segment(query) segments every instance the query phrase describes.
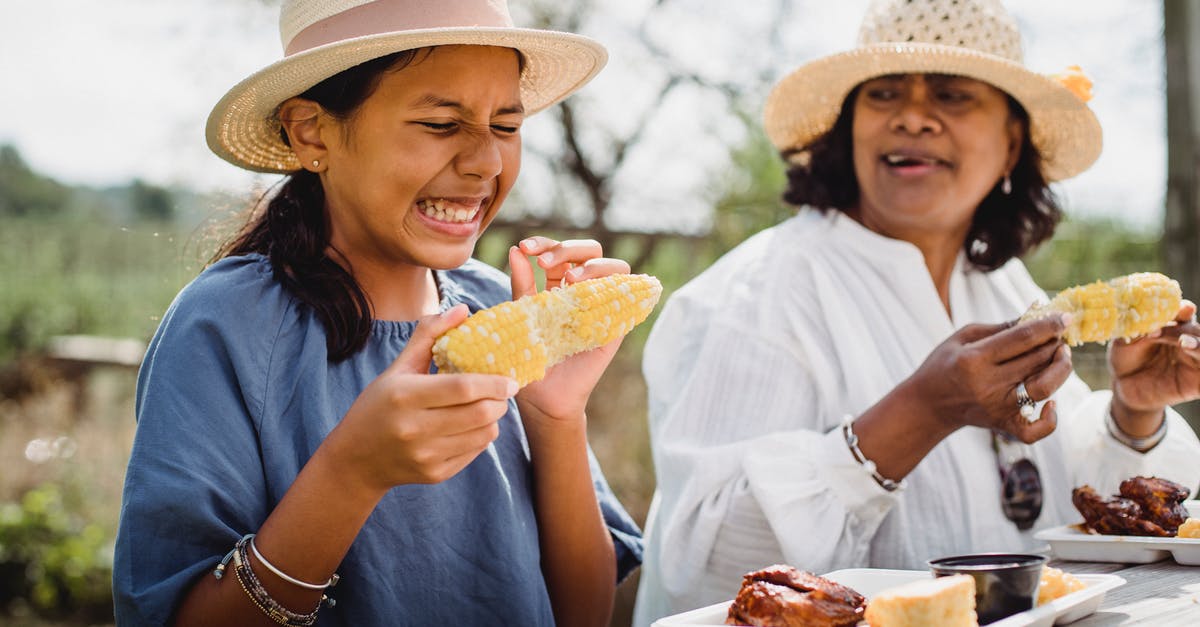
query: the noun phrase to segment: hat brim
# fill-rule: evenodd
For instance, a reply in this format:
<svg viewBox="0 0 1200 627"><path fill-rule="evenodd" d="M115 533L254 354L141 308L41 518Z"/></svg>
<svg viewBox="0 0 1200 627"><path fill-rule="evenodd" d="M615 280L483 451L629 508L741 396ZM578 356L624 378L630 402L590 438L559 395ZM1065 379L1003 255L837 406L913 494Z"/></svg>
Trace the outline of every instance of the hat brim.
<svg viewBox="0 0 1200 627"><path fill-rule="evenodd" d="M869 79L892 74L944 74L964 76L986 82L1006 92L1020 102L1030 116L1030 137L1043 158L1043 175L1050 181L1063 180L1084 171L1098 158L1102 148L1102 130L1090 107L1055 79L1031 71L1019 64L1000 57L953 46L919 43L885 43L868 45L815 60L782 77L769 95L764 110L764 128L772 143L781 150L803 147L831 129L839 114L844 100L853 88Z"/></svg>
<svg viewBox="0 0 1200 627"><path fill-rule="evenodd" d="M209 147L223 159L248 170L269 173L292 173L301 167L295 154L279 137L280 124L274 118L277 107L287 99L296 96L329 77L369 60L401 51L439 45L478 45L514 48L523 54L525 62L520 81L522 103L528 115L557 103L590 81L607 63L607 53L603 46L589 38L575 34L531 29L494 27L466 28L415 30L366 36L332 43L289 56L258 71L235 86L216 104L207 121L206 136Z"/></svg>

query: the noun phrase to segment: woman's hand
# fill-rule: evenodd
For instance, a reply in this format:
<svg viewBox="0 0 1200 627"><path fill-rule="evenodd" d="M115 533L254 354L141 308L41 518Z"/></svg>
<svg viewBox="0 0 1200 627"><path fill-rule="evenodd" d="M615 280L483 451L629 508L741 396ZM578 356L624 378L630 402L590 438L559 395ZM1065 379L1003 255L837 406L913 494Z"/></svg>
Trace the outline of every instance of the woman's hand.
<svg viewBox="0 0 1200 627"><path fill-rule="evenodd" d="M337 466L369 489L384 492L395 485L437 483L454 476L478 456L499 434L498 420L507 413L508 399L516 393L517 383L504 376L481 374L428 374L435 337L465 320L468 314L467 307L459 305L441 314L422 318L405 348L393 363L363 390L343 419L322 445L331 447L329 453L336 456Z"/></svg>
<svg viewBox="0 0 1200 627"><path fill-rule="evenodd" d="M588 279L630 272L630 266L624 260L604 258L601 245L593 240L568 240L560 242L546 237L534 236L523 240L509 251L509 263L511 268L513 299L537 292L535 274L528 257L535 257L546 276L546 289L553 289ZM618 339L602 347L574 355L548 369L546 378L523 387L517 398L526 416L531 408L546 417L558 419L582 419L589 396L618 349L622 340Z"/></svg>
<svg viewBox="0 0 1200 627"><path fill-rule="evenodd" d="M1154 431L1166 406L1200 398L1200 327L1195 320L1196 305L1190 301L1184 300L1175 319L1177 323L1133 341L1115 340L1109 344L1108 356L1113 392L1113 413L1120 426L1132 435L1144 435Z"/></svg>
<svg viewBox="0 0 1200 627"><path fill-rule="evenodd" d="M1016 388L1022 381L1029 396L1036 401L1045 400L1066 381L1072 370L1069 348L1059 339L1065 326L1060 316L1051 317L1018 324L974 324L963 327L935 349L908 381L917 387L919 397L932 405L932 413L941 419L947 433L963 426L974 426L1004 431L1027 443L1035 442L1053 432L1057 419L1054 402L1047 402L1042 408L1040 419L1030 422L1020 415Z"/></svg>

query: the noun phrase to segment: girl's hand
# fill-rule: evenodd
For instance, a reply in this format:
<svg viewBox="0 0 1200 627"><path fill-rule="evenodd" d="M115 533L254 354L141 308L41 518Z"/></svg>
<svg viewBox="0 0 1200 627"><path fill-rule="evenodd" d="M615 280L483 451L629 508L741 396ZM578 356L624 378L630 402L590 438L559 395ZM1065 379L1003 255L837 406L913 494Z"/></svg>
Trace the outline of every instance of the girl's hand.
<svg viewBox="0 0 1200 627"><path fill-rule="evenodd" d="M536 293L537 289L533 268L528 257L535 257L546 276L546 289L558 288L584 280L614 274L629 273L630 267L625 261L602 257L602 247L595 240L568 240L560 242L546 237L535 236L522 240L518 246L510 248L509 259L512 275L513 299ZM622 340L618 339L602 347L574 355L550 368L545 378L524 387L516 397L527 417L530 409L552 419L582 419L589 396L619 347Z"/></svg>
<svg viewBox="0 0 1200 627"><path fill-rule="evenodd" d="M422 318L404 350L390 366L366 387L322 446L329 446L340 468L371 490L385 491L396 485L437 483L452 477L470 463L499 435L498 421L507 413L508 400L517 392L516 382L504 376L481 374L429 374L433 342L440 334L462 322L469 315L466 306L459 305L441 314Z"/></svg>
<svg viewBox="0 0 1200 627"><path fill-rule="evenodd" d="M1066 381L1072 370L1069 348L1059 339L1065 326L1060 316L1051 317L1018 324L974 324L963 327L935 349L909 380L918 390L919 397L932 404L931 411L942 420L946 433L963 426L974 426L1004 431L1029 444L1044 437L1055 430L1057 417L1053 402L1044 403L1039 419L1031 423L1020 415L1016 389L1023 382L1030 397L1036 401L1045 400Z"/></svg>
<svg viewBox="0 0 1200 627"><path fill-rule="evenodd" d="M1125 409L1132 414L1153 415L1156 419L1166 406L1200 398L1200 327L1195 320L1196 305L1190 301L1184 300L1176 317L1176 324L1131 341L1115 340L1109 344L1108 356L1114 399L1114 418Z"/></svg>

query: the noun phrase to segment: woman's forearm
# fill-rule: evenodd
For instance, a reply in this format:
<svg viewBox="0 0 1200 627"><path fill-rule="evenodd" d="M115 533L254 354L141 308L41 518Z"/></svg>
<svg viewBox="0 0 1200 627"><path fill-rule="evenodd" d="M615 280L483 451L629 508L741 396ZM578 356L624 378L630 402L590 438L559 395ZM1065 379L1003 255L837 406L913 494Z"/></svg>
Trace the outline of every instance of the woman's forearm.
<svg viewBox="0 0 1200 627"><path fill-rule="evenodd" d="M854 434L858 437L860 449L865 457L874 462L880 474L889 479L899 481L909 474L935 446L954 431L949 422L938 418L933 410L921 401L909 381L904 381L856 419L853 426Z"/></svg>
<svg viewBox="0 0 1200 627"><path fill-rule="evenodd" d="M616 586L615 550L596 497L587 457L586 421L562 421L550 419L527 420L525 424L532 457L535 507L539 528L539 540L542 553L542 568L557 623L564 625L608 625L610 618ZM528 415L530 408L522 408L523 415Z"/></svg>
<svg viewBox="0 0 1200 627"><path fill-rule="evenodd" d="M329 445L322 445L302 470L283 498L258 530L247 530L256 533L254 543L256 550L281 572L301 581L315 583L328 581L341 562L361 527L384 493L373 486L360 486L346 480L345 475L336 472ZM230 563L219 581L209 570L189 591L174 618L174 625L232 624L269 627L276 624L252 602ZM273 573L249 551L249 561L255 575L272 598L284 607L299 614L307 614L317 607L323 593L287 582Z"/></svg>

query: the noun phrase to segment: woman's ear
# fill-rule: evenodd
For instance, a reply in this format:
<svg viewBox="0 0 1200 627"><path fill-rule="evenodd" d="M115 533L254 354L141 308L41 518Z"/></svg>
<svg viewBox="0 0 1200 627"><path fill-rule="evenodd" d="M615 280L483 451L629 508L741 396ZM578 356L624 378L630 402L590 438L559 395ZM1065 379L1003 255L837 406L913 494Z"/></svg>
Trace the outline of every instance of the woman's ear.
<svg viewBox="0 0 1200 627"><path fill-rule="evenodd" d="M325 168L326 145L322 136L321 128L324 117L322 107L314 101L297 97L293 97L284 102L279 109L278 116L292 148L304 169L316 172L321 172Z"/></svg>
<svg viewBox="0 0 1200 627"><path fill-rule="evenodd" d="M1014 117L1010 117L1006 129L1009 139L1005 173L1012 172L1019 160L1022 151L1023 143L1026 137L1025 126L1022 121Z"/></svg>

